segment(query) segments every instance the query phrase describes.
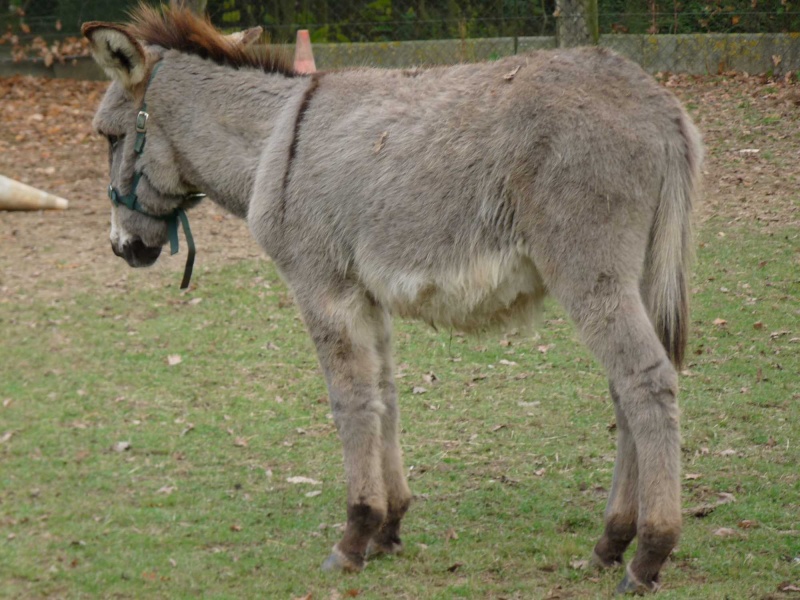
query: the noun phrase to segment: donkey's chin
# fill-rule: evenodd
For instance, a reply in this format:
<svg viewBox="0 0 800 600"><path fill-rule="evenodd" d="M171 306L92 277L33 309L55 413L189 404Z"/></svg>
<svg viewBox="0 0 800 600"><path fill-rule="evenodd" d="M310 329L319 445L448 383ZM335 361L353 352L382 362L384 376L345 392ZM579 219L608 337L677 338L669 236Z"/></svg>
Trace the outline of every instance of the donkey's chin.
<svg viewBox="0 0 800 600"><path fill-rule="evenodd" d="M148 267L155 263L161 254L162 246L155 247L151 247L144 244L141 239L137 238L123 244L121 253L112 242L112 248L115 254L125 259L129 266L137 268L142 267Z"/></svg>

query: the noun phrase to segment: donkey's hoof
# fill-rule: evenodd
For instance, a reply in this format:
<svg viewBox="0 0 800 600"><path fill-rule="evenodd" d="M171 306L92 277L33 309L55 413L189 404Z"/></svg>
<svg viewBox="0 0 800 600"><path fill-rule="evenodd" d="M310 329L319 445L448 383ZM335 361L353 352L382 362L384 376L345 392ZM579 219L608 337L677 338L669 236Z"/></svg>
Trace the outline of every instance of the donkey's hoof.
<svg viewBox="0 0 800 600"><path fill-rule="evenodd" d="M638 595L643 595L656 592L659 588L659 583L655 580L649 583L645 583L640 581L631 573L630 566L627 567L625 576L616 589L616 594L623 595L623 594Z"/></svg>
<svg viewBox="0 0 800 600"><path fill-rule="evenodd" d="M399 539L395 541L387 541L371 539L368 545L366 552L366 557L375 557L383 555L393 555L402 553L404 547L402 543Z"/></svg>
<svg viewBox="0 0 800 600"><path fill-rule="evenodd" d="M366 563L364 559L356 560L349 557L342 552L335 545L329 557L324 562L322 566L323 571L352 573L359 572L363 569Z"/></svg>
<svg viewBox="0 0 800 600"><path fill-rule="evenodd" d="M623 563L619 560L606 560L600 557L594 550L590 559L590 565L595 568L599 570L604 570L616 568L623 566Z"/></svg>

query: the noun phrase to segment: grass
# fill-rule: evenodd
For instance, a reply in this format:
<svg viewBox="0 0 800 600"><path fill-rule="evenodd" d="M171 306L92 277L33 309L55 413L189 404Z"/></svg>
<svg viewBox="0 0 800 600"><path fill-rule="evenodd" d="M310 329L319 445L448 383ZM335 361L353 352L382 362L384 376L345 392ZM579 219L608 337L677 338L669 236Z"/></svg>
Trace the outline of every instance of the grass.
<svg viewBox="0 0 800 600"><path fill-rule="evenodd" d="M621 575L581 568L602 528L601 516L613 465L615 435L605 379L556 305L550 304L537 339L509 332L470 339L399 321L395 338L404 429L402 442L416 500L405 522L405 555L373 561L362 575L340 577L318 571L344 520L344 490L340 451L311 344L284 287L267 261L253 261L199 274L197 290L185 296L176 292L177 274L166 288L140 292L80 288L20 306L0 303L4 342L0 349L0 597L139 598L561 598L609 597ZM703 518L686 517L684 537L665 571L665 598L782 598L781 582L800 583L800 408L800 330L797 231L738 227L711 221L702 231L695 275L690 362L682 379L684 506L716 502L721 491L736 497ZM290 476L310 477L320 484L288 484Z"/></svg>

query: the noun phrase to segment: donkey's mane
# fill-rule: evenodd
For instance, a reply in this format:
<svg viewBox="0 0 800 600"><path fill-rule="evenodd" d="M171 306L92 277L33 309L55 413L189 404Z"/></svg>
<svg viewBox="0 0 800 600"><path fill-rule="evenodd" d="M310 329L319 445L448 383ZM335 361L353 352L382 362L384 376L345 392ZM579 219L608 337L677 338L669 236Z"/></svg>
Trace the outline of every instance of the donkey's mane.
<svg viewBox="0 0 800 600"><path fill-rule="evenodd" d="M269 73L278 73L288 76L295 75L291 61L285 53L264 47L257 51L249 50L242 45L232 41L216 29L207 18L201 18L187 8L164 6L157 8L141 2L131 13L131 21L128 28L133 36L149 45L155 45L208 59L218 64L237 68L246 67L259 69Z"/></svg>

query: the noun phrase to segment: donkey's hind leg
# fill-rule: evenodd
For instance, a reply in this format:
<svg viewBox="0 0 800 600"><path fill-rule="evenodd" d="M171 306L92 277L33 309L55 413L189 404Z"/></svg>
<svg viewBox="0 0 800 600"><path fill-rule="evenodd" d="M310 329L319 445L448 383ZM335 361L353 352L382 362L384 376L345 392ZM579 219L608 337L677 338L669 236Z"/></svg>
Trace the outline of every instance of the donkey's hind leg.
<svg viewBox="0 0 800 600"><path fill-rule="evenodd" d="M637 551L618 590L622 592L653 591L658 587L659 571L679 539L681 527L680 496L680 438L677 399L677 374L656 334L644 307L637 284L620 282L614 275L597 271L589 289L581 282L569 289L556 284L554 292L565 305L578 326L584 339L607 370L611 383L619 398L619 410L624 416L630 431L630 439L623 434L621 442L629 447L635 446L638 502L636 533L639 539ZM632 481L633 469L622 460L620 476ZM607 550L606 557L615 558L614 553ZM617 548L622 544L621 536L614 534L619 542ZM623 447L624 456L630 455Z"/></svg>
<svg viewBox="0 0 800 600"><path fill-rule="evenodd" d="M623 554L636 534L638 507L638 470L636 448L627 419L620 405L620 399L614 387L610 385L610 393L614 406L618 436L617 453L612 484L605 512L605 530L594 549L593 562L603 568L611 567L623 564Z"/></svg>
<svg viewBox="0 0 800 600"><path fill-rule="evenodd" d="M387 496L383 473L384 442L383 437L383 418L386 411L379 387L381 360L376 348L376 325L375 312L378 308L369 296L346 282L336 281L324 287L318 281L313 293L304 294L302 289L298 289L297 300L315 345L328 388L333 417L342 443L347 491L347 521L344 534L322 567L327 570L357 571L364 567L367 544L379 530L387 515Z"/></svg>
<svg viewBox="0 0 800 600"><path fill-rule="evenodd" d="M382 416L383 455L382 461L384 482L387 495L388 511L385 521L370 543L367 554L392 554L400 552L403 546L399 535L401 522L410 504L412 496L404 473L402 455L399 444L399 415L397 391L394 379L391 345L391 318L388 311L381 310L377 317L377 349L381 362L379 386L384 406L384 412Z"/></svg>

